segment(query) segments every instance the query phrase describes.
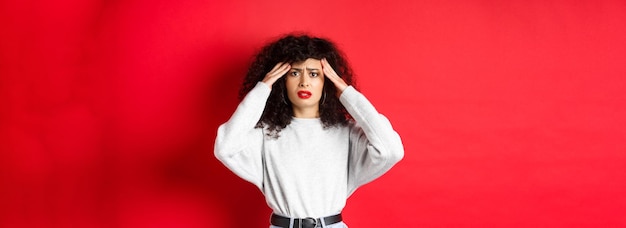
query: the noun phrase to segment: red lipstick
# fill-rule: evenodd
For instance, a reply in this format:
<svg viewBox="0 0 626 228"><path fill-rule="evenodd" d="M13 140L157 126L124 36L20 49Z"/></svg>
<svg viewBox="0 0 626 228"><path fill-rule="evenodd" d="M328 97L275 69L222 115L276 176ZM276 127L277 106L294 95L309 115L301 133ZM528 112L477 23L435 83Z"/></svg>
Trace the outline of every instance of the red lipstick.
<svg viewBox="0 0 626 228"><path fill-rule="evenodd" d="M302 90L297 92L298 97L302 99L307 99L311 97L312 95L312 93L308 91L304 90Z"/></svg>

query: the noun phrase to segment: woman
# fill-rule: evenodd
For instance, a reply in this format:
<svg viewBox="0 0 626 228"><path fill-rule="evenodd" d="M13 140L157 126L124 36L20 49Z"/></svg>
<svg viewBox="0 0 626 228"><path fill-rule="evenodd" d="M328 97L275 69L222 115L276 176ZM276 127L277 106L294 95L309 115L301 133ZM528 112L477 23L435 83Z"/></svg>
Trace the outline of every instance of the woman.
<svg viewBox="0 0 626 228"><path fill-rule="evenodd" d="M215 147L215 155L223 164L240 177L256 185L263 193L269 206L273 211L270 228L326 227L330 228L347 227L340 216L347 198L360 186L380 177L402 158L404 153L401 140L387 119L376 111L370 102L352 86L352 71L341 53L331 41L306 35L287 35L263 48L257 55L248 72L240 93L241 102L232 117L219 127Z"/></svg>

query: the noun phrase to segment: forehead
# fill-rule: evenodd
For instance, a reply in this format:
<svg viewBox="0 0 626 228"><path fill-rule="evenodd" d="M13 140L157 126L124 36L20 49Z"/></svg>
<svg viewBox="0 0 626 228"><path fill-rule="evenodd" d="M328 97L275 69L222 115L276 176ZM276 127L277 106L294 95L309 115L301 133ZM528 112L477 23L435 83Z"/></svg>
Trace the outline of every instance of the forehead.
<svg viewBox="0 0 626 228"><path fill-rule="evenodd" d="M300 62L295 62L291 64L293 68L321 68L321 61L317 59L311 58L309 58L305 60Z"/></svg>

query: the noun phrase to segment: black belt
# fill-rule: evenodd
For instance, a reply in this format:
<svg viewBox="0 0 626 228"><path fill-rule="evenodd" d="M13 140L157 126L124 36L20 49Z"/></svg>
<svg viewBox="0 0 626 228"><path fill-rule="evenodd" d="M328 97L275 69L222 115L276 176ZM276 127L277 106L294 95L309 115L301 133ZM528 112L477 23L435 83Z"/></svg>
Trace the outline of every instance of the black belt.
<svg viewBox="0 0 626 228"><path fill-rule="evenodd" d="M309 228L322 227L322 219L325 225L329 225L340 222L342 221L342 217L340 213L336 215L320 218L294 218L293 228ZM284 228L290 228L290 218L289 218L274 214L272 214L271 219L271 225L278 226Z"/></svg>

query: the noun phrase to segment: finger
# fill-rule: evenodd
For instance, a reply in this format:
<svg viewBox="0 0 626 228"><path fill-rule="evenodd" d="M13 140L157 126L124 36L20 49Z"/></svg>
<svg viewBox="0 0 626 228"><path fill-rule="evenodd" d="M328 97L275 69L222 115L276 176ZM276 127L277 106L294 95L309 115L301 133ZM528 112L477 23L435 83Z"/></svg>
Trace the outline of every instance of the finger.
<svg viewBox="0 0 626 228"><path fill-rule="evenodd" d="M284 63L286 64L284 64L274 72L274 75L278 77L282 77L284 75L289 71L291 67L290 64Z"/></svg>
<svg viewBox="0 0 626 228"><path fill-rule="evenodd" d="M322 69L322 70L326 76L330 76L329 73L328 69L331 67L328 65L328 63L324 57L321 61Z"/></svg>
<svg viewBox="0 0 626 228"><path fill-rule="evenodd" d="M266 83L270 88L271 88L274 83L275 82L280 78L285 75L287 71L292 67L289 63L279 62L281 63L276 64L272 70L266 74L262 82Z"/></svg>
<svg viewBox="0 0 626 228"><path fill-rule="evenodd" d="M287 71L290 69L290 64L286 63L282 63L282 64L276 67L271 71L266 74L271 77L277 76L281 76Z"/></svg>
<svg viewBox="0 0 626 228"><path fill-rule="evenodd" d="M273 72L281 66L282 66L282 62L280 62L276 64L267 74L271 74Z"/></svg>
<svg viewBox="0 0 626 228"><path fill-rule="evenodd" d="M338 75L330 65L326 59L325 58L321 60L322 66L322 67L324 74L328 76L330 80L335 79L340 77Z"/></svg>
<svg viewBox="0 0 626 228"><path fill-rule="evenodd" d="M272 74L276 71L282 67L284 67L284 63L282 62L280 62L276 64L268 73L268 74Z"/></svg>
<svg viewBox="0 0 626 228"><path fill-rule="evenodd" d="M338 89L338 91L342 91L348 86L342 78L338 76L338 75L330 65L326 59L324 59L326 58L322 59L322 64L324 73Z"/></svg>
<svg viewBox="0 0 626 228"><path fill-rule="evenodd" d="M280 62L276 64L269 72L272 72L284 65L284 62Z"/></svg>

